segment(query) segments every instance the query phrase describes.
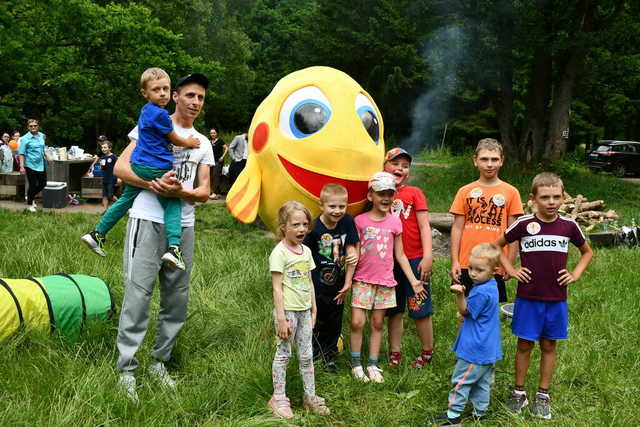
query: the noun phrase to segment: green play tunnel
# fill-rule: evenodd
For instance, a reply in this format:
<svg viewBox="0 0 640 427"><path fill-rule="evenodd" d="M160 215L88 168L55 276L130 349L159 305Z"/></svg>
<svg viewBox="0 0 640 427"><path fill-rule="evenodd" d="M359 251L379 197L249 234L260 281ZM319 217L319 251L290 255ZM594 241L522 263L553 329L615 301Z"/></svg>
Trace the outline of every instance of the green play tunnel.
<svg viewBox="0 0 640 427"><path fill-rule="evenodd" d="M56 275L25 279L0 279L0 341L12 334L21 325L28 328L44 331L48 330L57 330L61 333L68 336L73 335L79 331L88 319L100 319L105 320L111 317L114 311L113 300L106 284L100 278L84 275L69 275L62 273Z"/></svg>

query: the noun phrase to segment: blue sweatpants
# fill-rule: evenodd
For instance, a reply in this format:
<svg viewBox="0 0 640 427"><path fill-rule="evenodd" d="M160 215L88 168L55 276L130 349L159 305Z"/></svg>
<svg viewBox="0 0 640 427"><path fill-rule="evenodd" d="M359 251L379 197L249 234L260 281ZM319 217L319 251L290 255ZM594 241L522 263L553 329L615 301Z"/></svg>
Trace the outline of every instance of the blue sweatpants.
<svg viewBox="0 0 640 427"><path fill-rule="evenodd" d="M474 414L480 416L484 414L488 409L490 398L491 381L495 366L494 364L481 365L469 362L459 358L457 362L451 379L453 387L449 394L449 401L447 414L451 418L455 418L461 415L466 405L467 401L471 401L474 408Z"/></svg>

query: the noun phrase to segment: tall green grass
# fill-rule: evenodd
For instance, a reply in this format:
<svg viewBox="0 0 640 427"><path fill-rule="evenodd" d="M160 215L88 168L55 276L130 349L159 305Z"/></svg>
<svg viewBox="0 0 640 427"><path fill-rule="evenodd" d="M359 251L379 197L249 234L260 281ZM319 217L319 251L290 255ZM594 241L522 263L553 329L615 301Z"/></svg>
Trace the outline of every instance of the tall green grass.
<svg viewBox="0 0 640 427"><path fill-rule="evenodd" d="M413 328L409 325L403 341L404 366L395 371L385 370L385 384L360 384L350 378L348 357L344 355L339 362L341 373L338 377L316 370L317 393L325 398L333 413L326 418L301 410L302 387L295 358L290 361L287 389L296 416L289 424L272 418L265 406L272 390L270 368L274 350L271 286L266 260L274 242L257 226L239 224L230 219L222 205L206 204L197 208L195 265L192 278L188 321L180 336L169 367L179 386L175 392L160 389L146 373L155 325L153 321L139 356L143 367L138 371L140 406L135 406L118 391L115 367L117 320L91 323L75 342L58 336L36 335L22 330L0 345L0 426L64 426L123 425L166 426L203 425L207 426L320 425L404 426L423 425L425 417L437 415L446 408L449 379L456 359L450 349L456 334L454 300L448 290L448 259L437 259L434 264L433 294L436 353L433 364L417 372L406 365L419 352L419 344ZM513 381L515 342L506 319L502 323L504 361L500 361L488 420L481 425L519 426L540 425L640 425L638 371L640 367L638 318L640 294L637 268L640 250L600 249L581 281L570 286L570 340L559 344L559 357L552 390L554 420L550 423L510 414L503 405ZM119 307L123 294L121 264L124 223L117 225L107 238L108 258L97 257L80 244L79 236L96 225L97 215L49 213L31 214L1 210L0 215L0 277L17 278L53 274L61 271L98 275L108 283ZM446 211L456 189L476 178L467 158L450 168L416 168L411 172L421 178L433 210ZM637 199L628 197L606 201L624 211L637 210ZM539 357L536 351L526 386L535 392ZM570 193L581 192L593 200L585 183L578 192L570 189L581 179L566 177ZM346 338L350 316L347 309L344 322ZM158 313L156 293L151 312ZM576 263L576 251L571 252L571 264ZM512 181L526 184L527 178ZM508 290L513 296L513 281Z"/></svg>

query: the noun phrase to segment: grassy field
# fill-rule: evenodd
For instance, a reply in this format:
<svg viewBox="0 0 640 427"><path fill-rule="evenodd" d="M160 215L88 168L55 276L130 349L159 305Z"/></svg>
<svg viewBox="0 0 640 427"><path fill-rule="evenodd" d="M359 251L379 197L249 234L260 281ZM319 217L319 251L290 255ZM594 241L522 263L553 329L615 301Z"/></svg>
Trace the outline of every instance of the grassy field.
<svg viewBox="0 0 640 427"><path fill-rule="evenodd" d="M179 383L176 391L159 390L145 372L152 340L148 337L139 355L143 365L138 374L141 404L137 407L120 394L117 385L115 340L117 321L90 324L78 340L68 340L58 336L38 336L22 331L0 345L0 426L187 425L286 425L270 416L265 406L272 390L270 368L274 348L271 291L266 259L274 243L256 226L244 226L231 221L222 205L208 203L197 208L197 243L191 289L190 316L177 345L169 369ZM513 382L513 357L516 345L507 320L502 321L504 359L499 365L489 418L481 424L507 426L550 425L640 425L640 384L638 346L640 339L638 318L640 294L637 277L640 249L599 249L587 273L570 289L570 340L559 345L559 358L552 390L554 420L545 422L509 413L503 405ZM405 362L400 370L385 372L386 383L379 385L357 383L348 376L349 362L345 355L340 361L341 374L337 377L318 370L316 374L318 394L326 398L333 414L324 418L301 410L302 387L295 360L290 361L288 391L296 416L291 425L423 426L425 417L440 414L446 407L449 380L455 359L450 347L456 335L454 299L448 291L448 259L436 259L432 293L435 307L436 356L432 365L420 371L411 370L407 362L418 353L418 340L410 327L403 343ZM99 258L80 245L79 236L94 226L97 215L48 213L31 214L1 210L0 215L0 277L15 278L47 275L59 272L93 274L107 281L119 307L122 297L121 258L125 224L119 224L109 236L107 259ZM594 175L573 163L558 166L570 194L580 193L593 200L602 198L628 220L640 211L640 187L602 175ZM426 191L432 211L446 212L458 187L476 178L470 159L431 152L422 156L422 160L449 163L451 167L415 167L415 183ZM506 167L501 175L527 195L532 172ZM538 354L536 350L527 384L529 391L536 391ZM575 263L577 250L572 252L571 263ZM511 297L515 283L510 281Z"/></svg>

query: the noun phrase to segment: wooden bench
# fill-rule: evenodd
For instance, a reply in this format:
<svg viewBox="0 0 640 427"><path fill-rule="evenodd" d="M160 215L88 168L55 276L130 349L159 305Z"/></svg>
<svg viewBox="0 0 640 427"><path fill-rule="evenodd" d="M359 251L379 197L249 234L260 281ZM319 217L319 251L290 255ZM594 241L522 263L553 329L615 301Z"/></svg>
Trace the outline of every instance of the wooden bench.
<svg viewBox="0 0 640 427"><path fill-rule="evenodd" d="M102 177L91 177L85 176L81 178L81 186L80 197L87 199L102 199Z"/></svg>
<svg viewBox="0 0 640 427"><path fill-rule="evenodd" d="M0 174L0 196L14 196L16 200L20 201L24 199L25 193L25 176L17 172L8 173Z"/></svg>

